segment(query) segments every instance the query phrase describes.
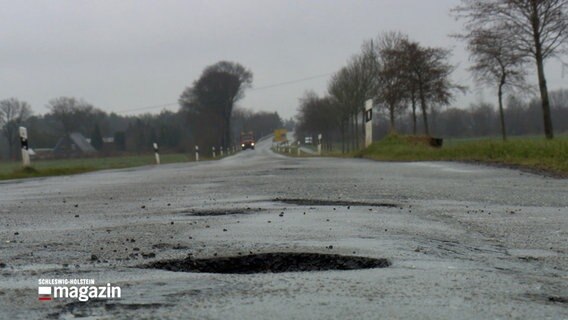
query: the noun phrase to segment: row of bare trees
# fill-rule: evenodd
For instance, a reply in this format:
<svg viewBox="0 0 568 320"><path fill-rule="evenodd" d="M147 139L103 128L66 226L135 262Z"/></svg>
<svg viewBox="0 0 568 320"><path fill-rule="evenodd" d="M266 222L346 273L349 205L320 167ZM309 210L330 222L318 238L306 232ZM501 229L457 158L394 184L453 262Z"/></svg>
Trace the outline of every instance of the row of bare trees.
<svg viewBox="0 0 568 320"><path fill-rule="evenodd" d="M307 94L301 101L298 116L298 134L309 134L331 128L338 128L343 151L359 148L364 131L363 114L365 101L370 99L374 100L374 105L387 111L389 115L390 130L395 132L397 116L409 108L412 110L413 132L417 134L417 120L418 110L421 111L424 134L430 135L428 116L431 108L449 104L458 91L463 91L464 88L452 82L450 77L455 68L448 62L451 52L442 48L426 47L399 32L389 32L380 35L375 39L363 43L361 52L350 59L346 65L333 75L329 83L327 96L319 98L312 93ZM318 116L318 112L326 115Z"/></svg>
<svg viewBox="0 0 568 320"><path fill-rule="evenodd" d="M487 137L488 138L499 137L502 133L500 125L500 113L496 103L492 103L487 100L482 100L465 107L457 107L435 108L429 113L430 130L433 135L450 139L457 138ZM528 98L524 94L510 95L504 99L504 115L508 122L505 133L509 136L517 136L524 135L537 136L543 132L542 111L541 102L538 97ZM568 89L553 90L549 93L551 104L551 113L555 115L552 120L556 133L568 134ZM374 124L373 135L377 141L388 134L390 120L388 112L384 110L375 114L373 124ZM413 134L413 128L412 113L410 109L397 116L396 123L397 132L401 134ZM424 128L420 120L417 124L420 133Z"/></svg>
<svg viewBox="0 0 568 320"><path fill-rule="evenodd" d="M544 69L545 61L559 54L566 53L568 36L568 0L462 0L461 5L455 8L454 12L458 18L465 21L465 33L457 36L467 42L473 64L471 68L478 81L497 88L502 136L506 140L506 129L503 108L503 89L525 88L526 69L532 62L537 71L538 84L542 109L543 123L546 138L552 139L554 135L550 101Z"/></svg>
<svg viewBox="0 0 568 320"><path fill-rule="evenodd" d="M364 43L361 52L353 57L346 66L333 75L328 87L328 95L321 98L308 94L302 99L298 115L298 134L312 134L328 126L313 121L329 121L339 128L343 152L347 149L358 149L364 126L359 124L366 99L373 99L374 105L387 111L389 115L390 131L394 130L397 116L410 108L412 116L413 134L417 134L417 115L419 111L422 116L422 127L426 135L430 135L429 112L434 108L450 104L456 94L466 88L452 82L450 76L455 68L448 62L451 52L443 48L426 47L398 32L389 32ZM551 104L544 71L544 63L549 59L567 52L568 36L568 0L461 0L461 4L452 10L456 17L464 22L464 33L453 36L466 42L472 64L469 69L478 83L495 88L498 103L500 132L504 140L507 136L506 115L503 104L505 94L512 94L516 90L527 92L531 89L527 82L528 72L532 66L536 69L545 137L549 139L554 137ZM333 112L333 117L316 117L317 111L310 108L319 108L324 112Z"/></svg>

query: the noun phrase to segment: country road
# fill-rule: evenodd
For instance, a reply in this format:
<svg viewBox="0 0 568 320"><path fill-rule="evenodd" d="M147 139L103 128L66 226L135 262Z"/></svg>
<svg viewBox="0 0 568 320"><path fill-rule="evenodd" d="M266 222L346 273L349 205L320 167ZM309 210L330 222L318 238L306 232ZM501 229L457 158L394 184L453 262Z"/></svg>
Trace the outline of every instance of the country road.
<svg viewBox="0 0 568 320"><path fill-rule="evenodd" d="M81 175L0 182L0 319L140 318L187 319L568 319L568 180L544 177L514 170L467 164L438 162L388 163L358 159L294 158L272 153L269 140L259 142L255 151L246 150L221 160L103 171ZM247 273L175 272L157 268L172 259L238 257L267 253L305 253L388 259L389 267L352 270L329 270L271 273ZM120 299L93 299L84 303L71 298L38 301L38 279L76 279L94 279L97 284L110 284L122 287Z"/></svg>

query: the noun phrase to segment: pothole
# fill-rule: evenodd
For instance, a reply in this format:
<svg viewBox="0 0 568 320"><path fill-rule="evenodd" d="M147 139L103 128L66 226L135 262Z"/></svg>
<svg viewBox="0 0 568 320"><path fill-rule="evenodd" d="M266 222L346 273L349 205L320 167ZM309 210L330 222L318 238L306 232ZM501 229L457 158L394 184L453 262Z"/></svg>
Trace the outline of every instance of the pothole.
<svg viewBox="0 0 568 320"><path fill-rule="evenodd" d="M170 271L181 272L213 273L232 274L275 273L292 272L321 271L330 270L348 270L382 268L389 267L391 264L389 260L382 258L374 258L350 256L344 256L332 254L304 253L282 253L266 253L241 256L196 259L191 257L175 260L158 261L142 266L142 268L153 269L161 269Z"/></svg>
<svg viewBox="0 0 568 320"><path fill-rule="evenodd" d="M279 168L278 170L283 171L289 171L298 170L298 168L296 167L281 167L283 168Z"/></svg>
<svg viewBox="0 0 568 320"><path fill-rule="evenodd" d="M530 294L525 294L525 297L528 297L529 299L534 301L534 300L542 302L558 304L568 304L568 297L564 296L553 295L541 294L536 294L528 293Z"/></svg>
<svg viewBox="0 0 568 320"><path fill-rule="evenodd" d="M383 207L399 207L399 205L391 203L383 203L371 202L357 201L335 200L308 199L287 198L274 198L273 201L296 205L309 206L360 206Z"/></svg>
<svg viewBox="0 0 568 320"><path fill-rule="evenodd" d="M548 299L549 302L559 303L568 304L568 297L554 296L549 296Z"/></svg>
<svg viewBox="0 0 568 320"><path fill-rule="evenodd" d="M234 208L232 209L191 209L182 211L179 213L183 213L189 216L214 216L233 215L237 215L248 214L262 211L261 207L256 209L250 208Z"/></svg>

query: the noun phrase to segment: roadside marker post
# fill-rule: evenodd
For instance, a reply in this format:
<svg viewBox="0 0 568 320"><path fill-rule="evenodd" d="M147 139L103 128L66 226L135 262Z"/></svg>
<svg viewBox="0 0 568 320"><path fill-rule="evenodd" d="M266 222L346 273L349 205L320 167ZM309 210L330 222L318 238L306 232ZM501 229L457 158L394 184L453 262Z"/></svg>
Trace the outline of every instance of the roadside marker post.
<svg viewBox="0 0 568 320"><path fill-rule="evenodd" d="M21 147L22 162L23 168L30 167L30 159L28 151L29 148L28 143L27 129L24 127L19 127L19 131Z"/></svg>
<svg viewBox="0 0 568 320"><path fill-rule="evenodd" d="M322 151L321 140L322 142L322 134L320 134L322 133L318 134L318 142L317 149L318 155L321 155Z"/></svg>
<svg viewBox="0 0 568 320"><path fill-rule="evenodd" d="M369 147L372 143L372 115L373 101L374 100L370 99L365 102L365 147Z"/></svg>
<svg viewBox="0 0 568 320"><path fill-rule="evenodd" d="M196 145L195 148L195 161L198 162L199 160L199 146Z"/></svg>
<svg viewBox="0 0 568 320"><path fill-rule="evenodd" d="M297 151L297 155L299 156L301 155L300 142L301 141L297 141L297 146L298 144Z"/></svg>
<svg viewBox="0 0 568 320"><path fill-rule="evenodd" d="M224 153L223 152L223 148L224 147L220 146L220 156L223 157Z"/></svg>
<svg viewBox="0 0 568 320"><path fill-rule="evenodd" d="M213 145L212 150L212 157L215 158L216 158L216 155L215 148Z"/></svg>
<svg viewBox="0 0 568 320"><path fill-rule="evenodd" d="M154 142L153 145L153 147L155 155L155 161L158 166L160 163L160 158L158 144Z"/></svg>

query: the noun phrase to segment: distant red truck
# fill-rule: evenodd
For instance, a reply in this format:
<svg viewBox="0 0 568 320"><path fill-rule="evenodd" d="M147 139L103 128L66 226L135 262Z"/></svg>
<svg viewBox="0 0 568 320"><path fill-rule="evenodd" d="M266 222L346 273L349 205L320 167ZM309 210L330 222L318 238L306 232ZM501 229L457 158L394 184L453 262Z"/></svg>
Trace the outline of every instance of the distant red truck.
<svg viewBox="0 0 568 320"><path fill-rule="evenodd" d="M246 133L242 132L240 137L240 141L242 150L250 149L254 150L255 148L255 141L253 132L250 132Z"/></svg>

